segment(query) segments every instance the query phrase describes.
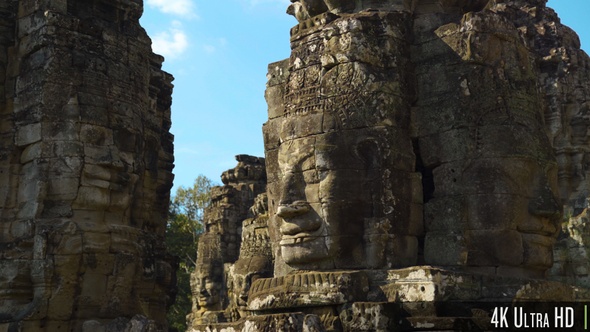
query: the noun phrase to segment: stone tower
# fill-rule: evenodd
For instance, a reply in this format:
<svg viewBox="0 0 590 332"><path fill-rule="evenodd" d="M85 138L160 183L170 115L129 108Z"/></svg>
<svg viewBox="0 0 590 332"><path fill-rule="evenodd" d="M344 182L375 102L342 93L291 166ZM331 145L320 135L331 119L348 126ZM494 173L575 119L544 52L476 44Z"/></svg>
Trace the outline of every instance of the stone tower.
<svg viewBox="0 0 590 332"><path fill-rule="evenodd" d="M257 196L266 190L266 180L265 159L247 155L237 155L236 159L238 163L235 167L224 172L221 176L224 185L213 187L210 192L211 196L211 205L206 208L203 217L206 231L199 238L196 268L191 275L192 313L187 316L187 321L189 326L227 321L230 314L228 308L230 298L227 290L228 286L232 287L232 282L228 278L229 269L241 256L243 220L253 217L253 213L250 209L254 203Z"/></svg>
<svg viewBox="0 0 590 332"><path fill-rule="evenodd" d="M152 53L150 39L138 23L144 6L141 0L8 0L0 2L0 290L0 331L95 331L105 324L125 327L126 321L136 315L145 316L160 329L164 329L166 308L171 301L169 294L174 282L174 264L162 246L173 174L173 138L170 132L171 76L161 70L162 57Z"/></svg>
<svg viewBox="0 0 590 332"><path fill-rule="evenodd" d="M492 330L490 305L548 301L577 302L589 300L588 281L588 187L587 166L589 61L574 33L562 24L544 0L292 0L287 12L299 21L291 30L291 57L269 65L267 89L268 120L263 127L266 159L268 207L268 229L274 263L274 276L253 281L238 320L220 323L203 322L192 330L291 331L407 331Z"/></svg>

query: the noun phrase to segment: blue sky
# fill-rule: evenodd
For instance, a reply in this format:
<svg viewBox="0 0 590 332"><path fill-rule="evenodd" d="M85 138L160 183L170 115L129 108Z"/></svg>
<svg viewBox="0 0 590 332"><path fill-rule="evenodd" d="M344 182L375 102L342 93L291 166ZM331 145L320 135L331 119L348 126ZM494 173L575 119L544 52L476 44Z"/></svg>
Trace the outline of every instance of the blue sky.
<svg viewBox="0 0 590 332"><path fill-rule="evenodd" d="M194 179L201 173L219 184L221 172L235 166L235 154L264 155L261 127L266 120L266 104L264 98L267 64L289 57L289 30L297 21L285 13L290 0L144 0L145 9L141 22L152 39L154 51L165 56L164 70L175 76L172 109L173 133L175 137L175 177L173 194L179 186L191 186ZM556 10L563 22L578 33L585 51L590 50L590 27L587 22L590 11L590 0L550 0L548 5Z"/></svg>

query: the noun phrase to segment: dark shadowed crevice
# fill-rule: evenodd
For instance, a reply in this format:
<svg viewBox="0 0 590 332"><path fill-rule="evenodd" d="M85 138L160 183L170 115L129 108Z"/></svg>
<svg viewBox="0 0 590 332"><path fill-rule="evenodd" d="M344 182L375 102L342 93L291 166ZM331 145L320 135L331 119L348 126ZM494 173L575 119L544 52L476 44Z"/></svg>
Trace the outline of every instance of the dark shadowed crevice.
<svg viewBox="0 0 590 332"><path fill-rule="evenodd" d="M427 203L431 199L432 199L434 194L435 188L433 177L433 169L436 167L425 167L421 157L418 141L417 139L412 140L413 145L414 153L416 157L416 167L415 171L421 173L422 177L423 203Z"/></svg>

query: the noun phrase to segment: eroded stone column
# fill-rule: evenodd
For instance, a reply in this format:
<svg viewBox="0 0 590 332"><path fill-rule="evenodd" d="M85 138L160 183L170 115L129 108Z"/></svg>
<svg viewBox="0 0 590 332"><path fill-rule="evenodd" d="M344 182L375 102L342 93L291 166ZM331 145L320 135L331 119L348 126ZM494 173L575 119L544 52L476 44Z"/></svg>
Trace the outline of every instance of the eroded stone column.
<svg viewBox="0 0 590 332"><path fill-rule="evenodd" d="M204 210L205 233L199 238L197 260L195 270L191 275L191 286L193 304L192 311L187 317L189 328L196 326L205 326L209 324L226 322L232 319L232 311L236 307L228 308L232 294L228 294L228 286L233 289L233 281L229 275L232 264L238 260L242 241L242 222L247 219L253 217L253 213L250 209L254 203L256 196L264 192L266 187L265 159L246 155L239 155L235 157L238 162L236 167L223 172L221 177L224 185L211 188L211 205Z"/></svg>
<svg viewBox="0 0 590 332"><path fill-rule="evenodd" d="M9 146L9 158L0 157L1 205L0 220L2 224L0 286L4 291L0 302L1 328L42 331L73 330L101 326L119 317L127 320L135 315L147 316L161 329L165 328L166 307L171 301L169 294L174 281L173 261L166 253L163 243L170 189L172 185L173 151L170 130L171 76L160 69L163 58L151 52L151 42L138 22L143 9L140 1L22 1L2 3L0 10L12 9L14 29L3 29L0 50L4 79L2 118L3 145ZM11 139L3 134L13 131Z"/></svg>

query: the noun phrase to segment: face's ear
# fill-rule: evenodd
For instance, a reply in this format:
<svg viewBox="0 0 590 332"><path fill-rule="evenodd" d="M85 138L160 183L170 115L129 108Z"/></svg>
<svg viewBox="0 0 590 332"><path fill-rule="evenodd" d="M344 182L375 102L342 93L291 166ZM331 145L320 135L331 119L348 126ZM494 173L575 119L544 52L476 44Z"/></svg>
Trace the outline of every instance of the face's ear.
<svg viewBox="0 0 590 332"><path fill-rule="evenodd" d="M375 138L365 138L356 143L353 149L353 152L363 163L368 170L373 169L379 169L381 166L381 150L377 141Z"/></svg>

